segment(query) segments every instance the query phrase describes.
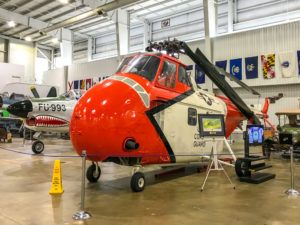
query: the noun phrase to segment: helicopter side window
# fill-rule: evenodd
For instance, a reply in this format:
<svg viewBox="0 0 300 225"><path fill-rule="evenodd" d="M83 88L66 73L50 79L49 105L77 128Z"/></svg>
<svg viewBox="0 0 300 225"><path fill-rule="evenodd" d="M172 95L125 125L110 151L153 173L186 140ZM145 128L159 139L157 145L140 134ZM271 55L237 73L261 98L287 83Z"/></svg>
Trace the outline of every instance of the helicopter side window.
<svg viewBox="0 0 300 225"><path fill-rule="evenodd" d="M197 110L194 108L188 108L188 125L192 126L196 126L197 122Z"/></svg>
<svg viewBox="0 0 300 225"><path fill-rule="evenodd" d="M160 76L158 77L158 81L157 81L159 85L169 88L175 88L176 70L176 64L172 63L168 61L164 61L162 72Z"/></svg>
<svg viewBox="0 0 300 225"><path fill-rule="evenodd" d="M191 83L188 75L185 68L183 66L179 65L178 72L178 78L179 82L183 83L191 87Z"/></svg>

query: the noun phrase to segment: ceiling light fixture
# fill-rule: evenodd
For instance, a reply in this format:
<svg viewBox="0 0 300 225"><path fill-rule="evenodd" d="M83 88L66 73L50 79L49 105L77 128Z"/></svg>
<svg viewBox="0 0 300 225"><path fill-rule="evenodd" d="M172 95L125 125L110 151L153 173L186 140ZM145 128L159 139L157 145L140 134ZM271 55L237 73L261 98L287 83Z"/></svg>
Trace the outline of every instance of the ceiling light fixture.
<svg viewBox="0 0 300 225"><path fill-rule="evenodd" d="M32 40L32 38L28 36L27 36L23 39L26 41L31 42Z"/></svg>
<svg viewBox="0 0 300 225"><path fill-rule="evenodd" d="M65 4L69 3L69 0L58 0L62 3Z"/></svg>
<svg viewBox="0 0 300 225"><path fill-rule="evenodd" d="M52 41L52 43L57 44L59 42L58 38L54 38L50 41Z"/></svg>
<svg viewBox="0 0 300 225"><path fill-rule="evenodd" d="M17 24L13 21L8 21L7 23L9 27L15 27L16 25Z"/></svg>

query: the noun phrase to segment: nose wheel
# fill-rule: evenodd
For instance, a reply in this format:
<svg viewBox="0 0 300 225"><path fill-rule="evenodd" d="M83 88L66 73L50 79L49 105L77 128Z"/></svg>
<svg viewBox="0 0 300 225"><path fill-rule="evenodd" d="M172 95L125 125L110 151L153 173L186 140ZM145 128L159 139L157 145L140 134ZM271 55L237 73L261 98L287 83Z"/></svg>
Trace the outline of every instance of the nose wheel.
<svg viewBox="0 0 300 225"><path fill-rule="evenodd" d="M133 192L140 192L144 190L146 184L145 179L145 178L144 174L140 172L137 172L133 174L131 180L131 188Z"/></svg>
<svg viewBox="0 0 300 225"><path fill-rule="evenodd" d="M44 148L44 143L42 141L36 140L38 141L34 141L32 145L32 150L35 154L39 154L43 152Z"/></svg>
<svg viewBox="0 0 300 225"><path fill-rule="evenodd" d="M88 167L86 174L86 178L90 181L89 182L93 183L97 182L100 177L101 173L101 170L99 166L98 165L98 164L93 163L92 165Z"/></svg>

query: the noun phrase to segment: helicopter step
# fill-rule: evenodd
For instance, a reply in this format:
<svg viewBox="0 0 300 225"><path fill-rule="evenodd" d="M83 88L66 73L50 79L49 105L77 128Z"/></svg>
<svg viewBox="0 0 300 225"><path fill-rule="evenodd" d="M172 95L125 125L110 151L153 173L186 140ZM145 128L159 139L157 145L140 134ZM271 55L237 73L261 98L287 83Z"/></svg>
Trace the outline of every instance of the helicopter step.
<svg viewBox="0 0 300 225"><path fill-rule="evenodd" d="M237 159L235 167L236 173L238 176L241 182L245 182L249 183L258 184L275 178L276 174L256 172L273 167L270 165L266 165L265 161L261 162L258 162L266 159L266 157L254 156L247 156L249 157L239 158ZM252 163L257 162L254 164Z"/></svg>

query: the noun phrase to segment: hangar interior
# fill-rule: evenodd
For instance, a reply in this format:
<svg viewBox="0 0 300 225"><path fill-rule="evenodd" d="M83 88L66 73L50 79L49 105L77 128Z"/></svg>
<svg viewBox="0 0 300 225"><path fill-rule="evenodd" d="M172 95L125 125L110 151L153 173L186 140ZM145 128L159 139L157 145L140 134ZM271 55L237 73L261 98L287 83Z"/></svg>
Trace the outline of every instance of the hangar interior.
<svg viewBox="0 0 300 225"><path fill-rule="evenodd" d="M0 0L0 155L2 194L0 221L4 225L65 224L201 224L259 224L274 225L299 224L299 195L300 118L300 1L295 0L55 0Z"/></svg>

